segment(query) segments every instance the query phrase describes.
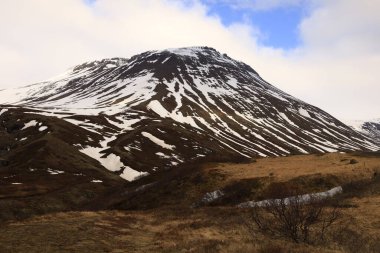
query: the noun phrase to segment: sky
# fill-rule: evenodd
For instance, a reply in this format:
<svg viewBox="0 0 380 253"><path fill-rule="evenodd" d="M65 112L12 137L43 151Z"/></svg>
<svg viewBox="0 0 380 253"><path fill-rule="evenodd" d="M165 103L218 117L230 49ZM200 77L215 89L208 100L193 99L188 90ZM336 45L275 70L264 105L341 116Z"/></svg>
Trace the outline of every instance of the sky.
<svg viewBox="0 0 380 253"><path fill-rule="evenodd" d="M380 118L380 84L377 77L380 67L380 0L1 0L0 5L0 89L17 87L48 79L63 72L70 67L91 60L114 57L129 57L145 51L188 46L210 46L231 57L249 64L266 80L286 92L320 108L340 119L363 119Z"/></svg>

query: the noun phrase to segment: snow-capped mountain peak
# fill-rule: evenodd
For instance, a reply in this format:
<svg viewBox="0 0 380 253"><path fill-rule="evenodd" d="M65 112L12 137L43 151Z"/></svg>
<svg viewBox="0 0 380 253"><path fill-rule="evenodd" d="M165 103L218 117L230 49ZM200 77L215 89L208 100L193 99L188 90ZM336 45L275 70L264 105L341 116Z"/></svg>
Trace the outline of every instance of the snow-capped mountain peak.
<svg viewBox="0 0 380 253"><path fill-rule="evenodd" d="M349 126L356 131L360 132L372 138L374 142L380 143L380 118L376 118L378 119L364 120L346 120L342 121L344 122Z"/></svg>
<svg viewBox="0 0 380 253"><path fill-rule="evenodd" d="M263 156L280 156L284 155L359 150L375 150L380 149L372 140L348 127L327 113L280 90L263 80L253 68L209 47L193 47L146 52L129 58L115 58L81 64L73 68L60 77L44 82L16 89L0 91L0 104L34 109L34 113L57 117L79 126L90 134L92 140L98 139L103 141L95 146L86 142L76 143L82 152L98 160L107 168L127 177L134 170L148 172L199 160L227 160Z"/></svg>

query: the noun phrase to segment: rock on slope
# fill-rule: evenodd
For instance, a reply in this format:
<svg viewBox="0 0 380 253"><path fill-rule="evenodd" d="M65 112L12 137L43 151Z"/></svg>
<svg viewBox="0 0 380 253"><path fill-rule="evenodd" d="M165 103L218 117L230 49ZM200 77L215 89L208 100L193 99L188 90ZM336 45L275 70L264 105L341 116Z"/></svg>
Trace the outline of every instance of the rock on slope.
<svg viewBox="0 0 380 253"><path fill-rule="evenodd" d="M72 150L81 162L90 159L93 166L102 166L128 180L150 173L193 162L223 160L232 161L258 156L280 156L295 154L380 149L370 138L355 131L320 109L297 99L276 88L262 79L257 72L247 65L207 47L193 47L146 52L127 59L116 58L84 63L51 80L19 88L0 91L1 117L8 138L19 141L3 149L3 156L12 162L13 149L26 154L42 139L49 141L53 137L61 143L73 145Z"/></svg>

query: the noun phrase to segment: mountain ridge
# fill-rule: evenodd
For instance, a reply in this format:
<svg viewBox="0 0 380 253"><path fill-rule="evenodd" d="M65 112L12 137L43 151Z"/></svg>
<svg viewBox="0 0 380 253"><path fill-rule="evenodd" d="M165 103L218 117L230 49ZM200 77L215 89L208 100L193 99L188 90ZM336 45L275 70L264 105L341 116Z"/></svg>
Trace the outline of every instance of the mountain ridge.
<svg viewBox="0 0 380 253"><path fill-rule="evenodd" d="M1 117L9 117L17 123L17 119L12 117L12 111L30 121L19 122L18 135L23 135L23 127L32 121L34 117L53 117L80 128L83 136L74 140L62 140L75 146L79 152L97 161L100 165L128 180L178 166L188 163L205 161L246 159L262 156L282 156L297 154L378 150L379 146L368 137L353 130L327 113L280 90L262 79L253 68L209 47L191 47L146 52L128 58L112 58L80 64L55 79L15 89L0 91L0 102L7 111L1 110ZM43 133L61 138L54 130L54 122ZM37 131L42 125L38 122L34 127ZM4 153L9 156L10 151Z"/></svg>
<svg viewBox="0 0 380 253"><path fill-rule="evenodd" d="M360 132L368 136L373 139L376 143L380 144L380 118L376 118L378 119L360 120L344 120L345 123L356 131Z"/></svg>

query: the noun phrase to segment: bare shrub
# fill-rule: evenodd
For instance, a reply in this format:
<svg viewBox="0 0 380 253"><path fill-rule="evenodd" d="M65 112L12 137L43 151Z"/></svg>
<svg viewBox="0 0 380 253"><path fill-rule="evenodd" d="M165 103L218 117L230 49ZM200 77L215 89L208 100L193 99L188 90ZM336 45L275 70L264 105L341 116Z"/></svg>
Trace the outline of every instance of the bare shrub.
<svg viewBox="0 0 380 253"><path fill-rule="evenodd" d="M283 187L278 188L281 192L275 194L276 196L281 195L292 196L287 198L273 199L268 200L261 204L252 207L251 215L251 219L261 231L272 235L281 236L292 239L296 243L304 242L307 243L312 243L318 241L323 241L326 233L330 226L338 219L340 214L336 206L332 206L327 199L324 199L311 195L306 198L298 193L300 192L293 188L286 189Z"/></svg>

